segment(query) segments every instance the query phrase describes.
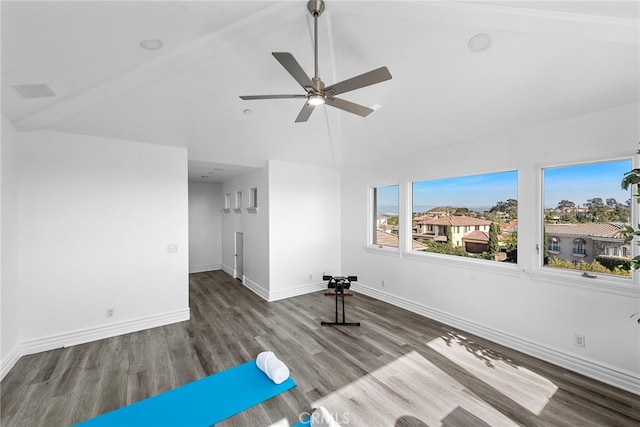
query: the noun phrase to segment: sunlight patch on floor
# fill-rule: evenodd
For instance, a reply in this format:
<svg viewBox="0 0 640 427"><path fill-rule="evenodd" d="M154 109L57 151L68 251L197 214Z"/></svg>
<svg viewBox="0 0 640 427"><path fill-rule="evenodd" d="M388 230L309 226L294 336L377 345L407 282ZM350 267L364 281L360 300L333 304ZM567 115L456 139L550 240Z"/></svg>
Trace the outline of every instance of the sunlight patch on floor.
<svg viewBox="0 0 640 427"><path fill-rule="evenodd" d="M361 426L370 425L394 427L401 419L414 418L432 427L442 425L442 420L453 414L465 413L491 426L517 426L514 422L470 392L466 388L417 352L413 351L405 355L313 403L314 407L323 406L333 414L339 414L341 419L335 420L344 426Z"/></svg>
<svg viewBox="0 0 640 427"><path fill-rule="evenodd" d="M534 414L539 415L556 391L558 387L547 379L522 366L518 366L510 360L471 341L460 335L449 334L429 342L428 346L514 401Z"/></svg>

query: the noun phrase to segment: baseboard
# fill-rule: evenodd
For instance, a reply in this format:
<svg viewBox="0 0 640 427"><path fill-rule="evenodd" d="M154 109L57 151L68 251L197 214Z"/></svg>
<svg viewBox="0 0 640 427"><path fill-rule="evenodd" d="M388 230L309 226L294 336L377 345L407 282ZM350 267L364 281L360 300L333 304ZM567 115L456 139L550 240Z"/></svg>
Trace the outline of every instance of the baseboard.
<svg viewBox="0 0 640 427"><path fill-rule="evenodd" d="M189 267L189 273L196 273L220 270L222 269L222 264L213 264L209 265L206 265Z"/></svg>
<svg viewBox="0 0 640 427"><path fill-rule="evenodd" d="M13 347L6 356L0 362L0 381L5 377L7 373L11 370L22 356L21 346L19 344Z"/></svg>
<svg viewBox="0 0 640 427"><path fill-rule="evenodd" d="M640 395L640 376L636 373L624 370L593 360L589 359L532 341L492 328L440 311L408 299L403 298L381 290L358 283L352 283L352 290L388 303L476 335L494 342L586 376L632 393Z"/></svg>
<svg viewBox="0 0 640 427"><path fill-rule="evenodd" d="M221 267L222 271L231 276L231 277L235 277L235 269L224 264L222 264Z"/></svg>
<svg viewBox="0 0 640 427"><path fill-rule="evenodd" d="M266 301L271 302L306 294L318 291L326 288L326 283L322 282L309 284L271 292L245 276L243 278L243 283L246 287Z"/></svg>
<svg viewBox="0 0 640 427"><path fill-rule="evenodd" d="M264 288L257 283L244 276L242 281L243 285L263 299L267 301L269 301L269 294L268 290Z"/></svg>
<svg viewBox="0 0 640 427"><path fill-rule="evenodd" d="M50 350L63 347L67 347L84 343L148 329L188 320L190 319L190 309L185 309L151 316L83 329L32 339L25 340L20 342L21 352L21 356Z"/></svg>
<svg viewBox="0 0 640 427"><path fill-rule="evenodd" d="M327 285L326 282L318 282L290 288L286 289L269 292L269 302L280 300L297 296L315 292L326 289Z"/></svg>

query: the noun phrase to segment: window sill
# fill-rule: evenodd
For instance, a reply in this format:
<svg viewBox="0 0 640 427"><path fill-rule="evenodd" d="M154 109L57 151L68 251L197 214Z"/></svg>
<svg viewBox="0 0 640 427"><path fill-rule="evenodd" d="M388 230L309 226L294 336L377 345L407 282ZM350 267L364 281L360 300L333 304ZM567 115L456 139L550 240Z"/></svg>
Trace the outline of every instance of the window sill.
<svg viewBox="0 0 640 427"><path fill-rule="evenodd" d="M474 259L452 255L446 255L434 253L420 252L413 251L404 253L405 258L417 261L445 265L458 268L471 269L503 274L513 276L519 276L522 272L515 263L502 262L486 260Z"/></svg>
<svg viewBox="0 0 640 427"><path fill-rule="evenodd" d="M596 277L584 277L582 271L574 270L556 270L549 267L544 267L528 272L529 276L534 280L551 283L558 285L581 288L603 293L637 297L640 297L640 287L634 282L633 278L625 278L596 273L588 273Z"/></svg>
<svg viewBox="0 0 640 427"><path fill-rule="evenodd" d="M230 213L231 209L227 208L226 208L222 210L224 211L222 212L226 213Z"/></svg>
<svg viewBox="0 0 640 427"><path fill-rule="evenodd" d="M369 253L397 257L401 256L399 248L393 247L387 247L379 245L370 245L364 247L364 250Z"/></svg>
<svg viewBox="0 0 640 427"><path fill-rule="evenodd" d="M235 211L233 212L240 213L242 212L242 208L234 208L233 210Z"/></svg>
<svg viewBox="0 0 640 427"><path fill-rule="evenodd" d="M245 209L248 211L246 212L251 213L256 213L258 212L258 208L256 207L250 207Z"/></svg>

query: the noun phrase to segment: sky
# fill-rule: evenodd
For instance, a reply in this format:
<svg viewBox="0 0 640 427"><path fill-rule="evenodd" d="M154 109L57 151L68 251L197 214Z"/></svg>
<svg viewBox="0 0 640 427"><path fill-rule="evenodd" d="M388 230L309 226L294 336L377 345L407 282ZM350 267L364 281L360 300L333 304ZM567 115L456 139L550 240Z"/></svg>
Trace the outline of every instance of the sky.
<svg viewBox="0 0 640 427"><path fill-rule="evenodd" d="M517 199L517 171L505 172L437 180L417 182L413 184L413 200L414 206L446 206L474 208L490 208L498 202L510 199Z"/></svg>
<svg viewBox="0 0 640 427"><path fill-rule="evenodd" d="M631 159L618 161L543 169L544 189L544 207L557 207L559 200L567 199L581 207L588 199L599 197L605 202L609 198L614 198L620 203L625 203L630 197L630 190L623 191L620 185L625 173L632 169ZM447 206L488 209L500 201L505 201L510 198L517 199L517 171L504 172L413 183L414 211L421 212L432 207ZM398 212L391 208L398 205L398 186L378 187L378 206L384 207L383 212Z"/></svg>
<svg viewBox="0 0 640 427"><path fill-rule="evenodd" d="M564 199L572 201L577 205L581 206L589 199L600 197L605 203L607 198L615 198L618 203L625 203L630 197L630 190L622 190L621 185L624 174L632 169L631 160L618 161L559 168L544 169L544 207L557 207L559 201Z"/></svg>

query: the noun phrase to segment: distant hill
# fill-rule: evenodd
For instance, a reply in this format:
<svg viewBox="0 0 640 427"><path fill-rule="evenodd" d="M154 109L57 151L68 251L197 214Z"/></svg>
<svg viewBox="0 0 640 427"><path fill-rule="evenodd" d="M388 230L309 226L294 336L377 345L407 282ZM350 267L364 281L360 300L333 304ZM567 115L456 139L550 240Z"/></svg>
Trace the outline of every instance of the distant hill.
<svg viewBox="0 0 640 427"><path fill-rule="evenodd" d="M448 206L438 206L436 207L423 205L421 206L414 206L414 212L421 214L427 213L438 212L444 212L448 215L452 215L460 207ZM470 210L468 211L484 212L488 211L492 208L490 207L462 207Z"/></svg>

